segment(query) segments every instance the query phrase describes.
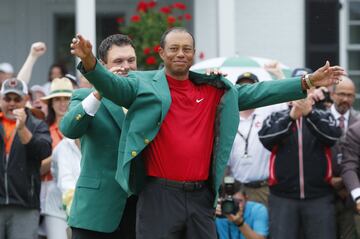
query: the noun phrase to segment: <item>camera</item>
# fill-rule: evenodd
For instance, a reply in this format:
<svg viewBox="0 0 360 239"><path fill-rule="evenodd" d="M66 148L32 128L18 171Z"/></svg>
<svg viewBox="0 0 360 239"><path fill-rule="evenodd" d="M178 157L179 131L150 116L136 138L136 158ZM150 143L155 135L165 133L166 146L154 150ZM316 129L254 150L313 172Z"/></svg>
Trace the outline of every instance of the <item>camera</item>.
<svg viewBox="0 0 360 239"><path fill-rule="evenodd" d="M223 199L221 203L221 207L222 213L223 215L234 214L234 215L238 212L239 208L239 207L238 203L234 201L233 196L235 193L235 179L232 177L228 176L224 178L224 182L223 189L224 195Z"/></svg>
<svg viewBox="0 0 360 239"><path fill-rule="evenodd" d="M322 89L320 90L322 91L324 95L324 99L321 100L316 102L314 106L319 109L326 110L329 106L330 105L333 103L332 99L331 99L329 91L326 91Z"/></svg>

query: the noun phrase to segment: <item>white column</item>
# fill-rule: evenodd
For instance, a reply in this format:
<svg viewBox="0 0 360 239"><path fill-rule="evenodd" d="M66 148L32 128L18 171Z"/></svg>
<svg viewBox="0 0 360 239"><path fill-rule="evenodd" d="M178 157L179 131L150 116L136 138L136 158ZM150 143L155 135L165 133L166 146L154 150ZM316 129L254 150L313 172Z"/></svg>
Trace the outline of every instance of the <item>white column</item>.
<svg viewBox="0 0 360 239"><path fill-rule="evenodd" d="M92 43L93 47L93 51L95 54L96 50L96 0L76 0L76 33L78 33L82 35Z"/></svg>
<svg viewBox="0 0 360 239"><path fill-rule="evenodd" d="M219 39L218 43L219 55L221 57L232 56L236 54L235 45L235 34L236 36L235 27L235 0L217 0L218 12L218 34Z"/></svg>

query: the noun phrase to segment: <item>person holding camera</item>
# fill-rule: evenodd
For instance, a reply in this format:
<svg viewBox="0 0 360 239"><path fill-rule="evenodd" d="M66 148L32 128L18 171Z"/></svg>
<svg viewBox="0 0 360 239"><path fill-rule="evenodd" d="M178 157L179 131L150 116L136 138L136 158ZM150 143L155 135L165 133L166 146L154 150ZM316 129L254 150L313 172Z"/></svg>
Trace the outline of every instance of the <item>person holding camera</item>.
<svg viewBox="0 0 360 239"><path fill-rule="evenodd" d="M216 218L216 226L219 239L265 239L268 235L268 221L268 212L265 206L260 203L249 201L244 188L240 182L236 181L226 185L228 191L232 191L233 195L228 195L220 199L216 211L218 218Z"/></svg>

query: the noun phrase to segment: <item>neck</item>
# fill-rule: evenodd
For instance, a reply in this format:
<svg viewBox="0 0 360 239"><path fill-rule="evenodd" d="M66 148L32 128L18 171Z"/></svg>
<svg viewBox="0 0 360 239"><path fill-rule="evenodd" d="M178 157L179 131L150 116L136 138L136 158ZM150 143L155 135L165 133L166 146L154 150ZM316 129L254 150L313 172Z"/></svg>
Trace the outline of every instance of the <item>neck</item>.
<svg viewBox="0 0 360 239"><path fill-rule="evenodd" d="M62 118L61 116L56 116L55 123L56 125L60 125L59 124Z"/></svg>
<svg viewBox="0 0 360 239"><path fill-rule="evenodd" d="M184 74L178 75L168 71L169 70L164 71L167 73L165 74L171 77L176 80L181 80L181 81L189 79L189 72L187 72Z"/></svg>
<svg viewBox="0 0 360 239"><path fill-rule="evenodd" d="M79 149L81 148L80 139L75 139L75 141L74 141L76 145Z"/></svg>
<svg viewBox="0 0 360 239"><path fill-rule="evenodd" d="M251 109L243 111L240 112L240 116L244 118L248 118L254 111L254 109Z"/></svg>

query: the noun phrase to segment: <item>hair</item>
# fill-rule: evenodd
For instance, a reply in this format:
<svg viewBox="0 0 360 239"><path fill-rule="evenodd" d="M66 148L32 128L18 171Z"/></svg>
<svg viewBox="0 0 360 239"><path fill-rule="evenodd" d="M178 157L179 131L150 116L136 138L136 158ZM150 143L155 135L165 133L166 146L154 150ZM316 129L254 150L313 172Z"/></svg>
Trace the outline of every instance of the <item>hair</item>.
<svg viewBox="0 0 360 239"><path fill-rule="evenodd" d="M135 49L135 47L132 41L127 35L119 34L115 34L109 36L101 42L99 47L98 50L98 54L100 59L105 63L107 63L107 56L108 52L113 45L119 46L119 47L123 46L127 46L129 45Z"/></svg>
<svg viewBox="0 0 360 239"><path fill-rule="evenodd" d="M55 123L56 119L56 115L52 105L53 99L52 97L51 99L49 99L47 103L48 109L48 113L46 119L47 120L45 120L48 125L49 126L50 126Z"/></svg>
<svg viewBox="0 0 360 239"><path fill-rule="evenodd" d="M59 63L55 63L51 65L49 69L48 76L48 81L50 82L53 80L49 77L51 77L51 73L53 68L59 68L62 74L62 76L65 76L68 72L65 66Z"/></svg>
<svg viewBox="0 0 360 239"><path fill-rule="evenodd" d="M172 32L183 32L188 33L192 38L193 42L193 46L195 49L195 39L193 35L193 34L190 33L186 28L182 27L172 27L174 28L170 28L163 33L160 40L160 47L163 48L165 47L166 39L167 35Z"/></svg>
<svg viewBox="0 0 360 239"><path fill-rule="evenodd" d="M243 184L236 180L234 184L234 193L240 193L245 196L247 195L246 191L243 185Z"/></svg>

